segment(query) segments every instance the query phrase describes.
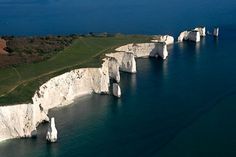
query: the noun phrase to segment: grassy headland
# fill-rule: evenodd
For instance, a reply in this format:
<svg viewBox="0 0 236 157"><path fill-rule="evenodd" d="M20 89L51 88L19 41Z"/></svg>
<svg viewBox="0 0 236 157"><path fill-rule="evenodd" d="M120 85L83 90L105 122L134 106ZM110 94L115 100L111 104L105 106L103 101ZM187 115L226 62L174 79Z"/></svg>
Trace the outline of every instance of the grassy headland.
<svg viewBox="0 0 236 157"><path fill-rule="evenodd" d="M122 45L130 43L137 43L146 42L150 41L151 36L133 35L118 35L120 36L102 37L78 37L74 40L70 46L57 53L48 59L44 60L40 62L32 63L27 63L0 69L0 105L7 105L24 103L28 103L32 101L31 99L35 92L40 86L51 78L76 68L87 67L101 67L101 60L105 53L112 52L114 51L114 49Z"/></svg>

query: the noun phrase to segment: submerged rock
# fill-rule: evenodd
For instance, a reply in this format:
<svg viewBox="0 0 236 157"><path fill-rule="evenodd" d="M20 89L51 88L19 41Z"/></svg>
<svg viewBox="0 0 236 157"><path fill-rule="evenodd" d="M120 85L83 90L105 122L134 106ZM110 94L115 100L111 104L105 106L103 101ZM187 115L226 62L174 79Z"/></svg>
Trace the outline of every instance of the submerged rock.
<svg viewBox="0 0 236 157"><path fill-rule="evenodd" d="M119 98L121 97L121 91L120 87L117 83L113 83L113 95Z"/></svg>
<svg viewBox="0 0 236 157"><path fill-rule="evenodd" d="M57 130L55 126L55 119L56 118L52 117L50 123L50 125L49 125L46 137L47 141L53 143L57 141Z"/></svg>

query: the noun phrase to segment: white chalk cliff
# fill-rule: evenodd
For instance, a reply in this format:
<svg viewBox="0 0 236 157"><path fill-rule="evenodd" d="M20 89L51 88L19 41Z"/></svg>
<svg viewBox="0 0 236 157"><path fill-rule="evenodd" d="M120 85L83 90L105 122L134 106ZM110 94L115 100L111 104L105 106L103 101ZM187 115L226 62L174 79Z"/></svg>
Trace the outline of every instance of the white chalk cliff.
<svg viewBox="0 0 236 157"><path fill-rule="evenodd" d="M194 31L187 31L181 32L178 38L178 42L182 42L183 40L187 40L195 42L199 42L200 40L200 35L199 31L198 31L192 30Z"/></svg>
<svg viewBox="0 0 236 157"><path fill-rule="evenodd" d="M46 136L46 140L52 143L57 141L57 130L55 124L55 119L53 116L50 121L50 122Z"/></svg>
<svg viewBox="0 0 236 157"><path fill-rule="evenodd" d="M53 78L48 81L42 85L32 98L33 102L32 104L23 104L8 106L0 106L0 141L13 138L31 137L37 133L36 128L41 122L50 120L47 115L49 110L56 107L59 107L71 104L76 98L86 94L97 93L109 93L110 79L111 78L117 81L115 82L120 82L120 75L119 70L125 71L131 73L136 73L136 64L135 57L156 57L160 56L165 60L168 55L167 46L167 42L159 42L153 43L130 44L122 46L116 49L117 52L111 53L106 55L107 57L103 61L103 65L99 68L84 68L73 70ZM113 93L119 97L121 93L119 85L113 85Z"/></svg>
<svg viewBox="0 0 236 157"><path fill-rule="evenodd" d="M113 58L115 58L117 60L119 67L120 70L123 71L131 73L136 73L136 63L134 54L131 52L118 52L114 53L106 54L106 56Z"/></svg>
<svg viewBox="0 0 236 157"><path fill-rule="evenodd" d="M48 118L46 114L39 105L27 104L20 104L22 105L4 106L0 107L0 141L2 141L8 139L19 137L31 137L34 133L36 130L36 128L39 124L40 123L44 121L48 121Z"/></svg>
<svg viewBox="0 0 236 157"><path fill-rule="evenodd" d="M204 27L198 27L193 30L200 32L199 33L201 34L199 35L203 37L206 36L206 28Z"/></svg>
<svg viewBox="0 0 236 157"><path fill-rule="evenodd" d="M128 44L120 47L116 49L116 51L125 52L130 52L134 54L136 58L137 57L150 57L148 56L155 57L160 56L161 58L166 59L168 55L167 46L165 42L160 42L158 43L148 43L132 44Z"/></svg>
<svg viewBox="0 0 236 157"><path fill-rule="evenodd" d="M156 35L156 37L155 35L151 41L152 42L157 43L161 42L165 42L167 46L168 45L175 43L174 42L174 37L173 37L169 35Z"/></svg>
<svg viewBox="0 0 236 157"><path fill-rule="evenodd" d="M196 28L189 31L185 31L181 32L178 38L178 42L182 42L183 40L187 40L195 42L199 42L201 38L202 37L206 36L206 28L204 27L196 27Z"/></svg>
<svg viewBox="0 0 236 157"><path fill-rule="evenodd" d="M108 60L109 75L111 79L113 79L117 82L119 83L120 81L120 74L119 67L120 69L120 64L117 59L113 57L109 57Z"/></svg>
<svg viewBox="0 0 236 157"><path fill-rule="evenodd" d="M74 70L71 71L59 76L53 78L44 84L40 87L39 91L37 91L33 98L33 104L40 105L46 112L50 109L55 107L68 105L72 103L75 98L86 94L97 93L108 93L109 91L109 80L108 63L109 62L105 61L102 66L102 68L85 68Z"/></svg>

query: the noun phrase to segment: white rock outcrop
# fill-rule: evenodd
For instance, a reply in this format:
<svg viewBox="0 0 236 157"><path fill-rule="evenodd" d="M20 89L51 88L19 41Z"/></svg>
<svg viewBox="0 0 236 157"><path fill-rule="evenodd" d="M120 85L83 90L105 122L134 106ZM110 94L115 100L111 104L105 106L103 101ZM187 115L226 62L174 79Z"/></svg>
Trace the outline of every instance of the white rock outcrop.
<svg viewBox="0 0 236 157"><path fill-rule="evenodd" d="M166 44L167 45L174 44L174 37L169 35L156 35L156 37L155 35L151 41L152 42L156 43L161 42L161 43L165 42Z"/></svg>
<svg viewBox="0 0 236 157"><path fill-rule="evenodd" d="M194 31L187 31L181 32L178 38L178 42L182 42L183 40L187 40L195 42L199 42L200 40L200 32L198 31L192 30Z"/></svg>
<svg viewBox="0 0 236 157"><path fill-rule="evenodd" d="M55 119L56 118L52 117L50 122L46 136L46 140L49 142L53 143L57 141L57 130L55 124Z"/></svg>
<svg viewBox="0 0 236 157"><path fill-rule="evenodd" d="M214 28L213 33L214 36L217 37L219 36L219 28L217 27L218 28Z"/></svg>
<svg viewBox="0 0 236 157"><path fill-rule="evenodd" d="M106 56L113 58L115 58L117 61L119 65L119 69L122 71L132 73L136 73L136 63L134 54L131 52L118 52L114 53L106 54Z"/></svg>
<svg viewBox="0 0 236 157"><path fill-rule="evenodd" d="M33 98L33 104L37 105L41 105L41 106L45 111L46 112L50 109L56 107L68 105L72 103L76 97L79 97L83 95L94 93L109 93L109 79L108 64L107 60L103 63L102 68L85 68L74 70L71 71L59 76L53 78L44 84L40 87L39 91L37 91Z"/></svg>
<svg viewBox="0 0 236 157"><path fill-rule="evenodd" d="M199 35L203 37L206 36L206 28L204 27L198 27L193 30L200 32L199 33L201 34Z"/></svg>
<svg viewBox="0 0 236 157"><path fill-rule="evenodd" d="M109 74L110 78L114 79L115 81L119 83L120 81L120 73L119 71L120 65L116 58L112 57L109 57L108 60Z"/></svg>
<svg viewBox="0 0 236 157"><path fill-rule="evenodd" d="M149 57L150 55L153 56L159 56L163 58L165 60L168 55L167 47L162 45L166 45L167 44L159 43L141 43L139 44L128 44L120 47L115 50L117 51L126 52L130 52L134 54L136 58L137 57ZM164 54L166 55L163 55Z"/></svg>
<svg viewBox="0 0 236 157"><path fill-rule="evenodd" d="M164 41L163 43L159 42L160 43L156 43L156 51L152 51L149 55L151 57L158 57L159 56L165 60L168 56L168 52L166 43Z"/></svg>
<svg viewBox="0 0 236 157"><path fill-rule="evenodd" d="M22 105L4 106L0 107L0 141L7 140L5 139L19 138L35 136L36 128L40 123L44 121L48 121L48 118L46 114L39 105L27 104L20 104Z"/></svg>
<svg viewBox="0 0 236 157"><path fill-rule="evenodd" d="M115 83L113 83L113 95L119 98L121 97L121 90L119 84Z"/></svg>

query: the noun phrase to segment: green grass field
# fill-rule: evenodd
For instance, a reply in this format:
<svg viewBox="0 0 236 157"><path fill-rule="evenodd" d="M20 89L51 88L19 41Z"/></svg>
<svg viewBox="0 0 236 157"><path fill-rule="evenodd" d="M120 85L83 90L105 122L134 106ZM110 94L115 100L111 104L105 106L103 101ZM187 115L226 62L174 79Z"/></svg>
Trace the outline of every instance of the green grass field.
<svg viewBox="0 0 236 157"><path fill-rule="evenodd" d="M102 37L80 37L73 42L71 46L60 52L51 58L47 60L40 62L36 63L19 65L20 66L0 69L0 105L7 105L24 103L28 103L32 101L31 99L37 89L44 83L51 78L73 69L84 67L99 67L101 64L101 60L105 53L114 52L114 49L122 45L130 43L137 43L146 42L150 41L150 36L129 35L129 36Z"/></svg>

